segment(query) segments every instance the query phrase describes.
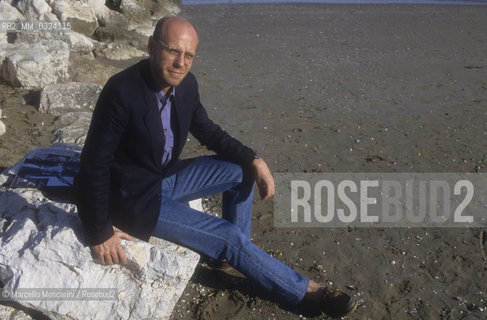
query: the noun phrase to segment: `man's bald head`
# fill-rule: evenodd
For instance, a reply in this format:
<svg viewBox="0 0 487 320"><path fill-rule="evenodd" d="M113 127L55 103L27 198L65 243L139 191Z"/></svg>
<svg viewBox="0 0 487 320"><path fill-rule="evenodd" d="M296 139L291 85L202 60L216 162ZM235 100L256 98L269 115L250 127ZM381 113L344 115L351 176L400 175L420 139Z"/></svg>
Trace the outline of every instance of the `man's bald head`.
<svg viewBox="0 0 487 320"><path fill-rule="evenodd" d="M156 25L152 36L163 41L167 41L168 33L174 29L181 30L182 28L186 29L189 33L193 35L196 41L198 41L198 36L196 31L193 25L186 19L182 17L178 17L168 16L169 17L164 17L159 20Z"/></svg>

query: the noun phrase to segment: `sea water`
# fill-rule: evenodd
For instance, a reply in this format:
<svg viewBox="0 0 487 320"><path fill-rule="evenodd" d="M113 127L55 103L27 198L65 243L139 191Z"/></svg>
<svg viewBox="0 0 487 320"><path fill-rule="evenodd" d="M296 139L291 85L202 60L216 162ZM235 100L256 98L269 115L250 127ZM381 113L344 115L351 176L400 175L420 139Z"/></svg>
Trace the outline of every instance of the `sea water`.
<svg viewBox="0 0 487 320"><path fill-rule="evenodd" d="M429 4L452 5L487 5L487 0L181 0L183 5L217 4L257 4L280 3L319 3L342 4Z"/></svg>

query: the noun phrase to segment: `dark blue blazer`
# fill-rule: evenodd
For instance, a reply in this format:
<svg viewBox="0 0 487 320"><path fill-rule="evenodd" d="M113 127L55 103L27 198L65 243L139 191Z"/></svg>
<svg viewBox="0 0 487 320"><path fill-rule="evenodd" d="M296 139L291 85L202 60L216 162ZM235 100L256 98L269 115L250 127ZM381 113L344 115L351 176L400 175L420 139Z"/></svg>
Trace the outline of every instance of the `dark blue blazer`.
<svg viewBox="0 0 487 320"><path fill-rule="evenodd" d="M161 203L160 199L162 179L176 172L180 169L183 162L179 158L189 132L205 146L227 160L244 166L251 162L255 155L253 151L229 135L209 119L206 111L200 102L196 79L190 72L176 89L173 103L174 131L175 140L172 159L164 168L161 164L165 140L155 93L159 91L152 78L148 59L144 60L109 78L98 99L81 157L80 170L75 180L78 211L84 227L89 245L95 245L103 242L113 235L113 225L140 239L147 240L155 227L160 210Z"/></svg>

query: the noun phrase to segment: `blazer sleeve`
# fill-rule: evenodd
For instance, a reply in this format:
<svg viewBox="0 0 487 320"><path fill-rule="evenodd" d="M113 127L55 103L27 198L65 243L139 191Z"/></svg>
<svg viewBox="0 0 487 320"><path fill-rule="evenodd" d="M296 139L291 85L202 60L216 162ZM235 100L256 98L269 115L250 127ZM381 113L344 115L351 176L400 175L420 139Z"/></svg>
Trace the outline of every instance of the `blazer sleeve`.
<svg viewBox="0 0 487 320"><path fill-rule="evenodd" d="M102 91L96 105L84 147L81 156L79 172L75 182L78 195L78 210L89 244L94 245L102 243L113 235L113 227L109 211L110 177L110 169L114 158L114 154L126 127L129 112L126 105L122 101L122 96L110 80Z"/></svg>
<svg viewBox="0 0 487 320"><path fill-rule="evenodd" d="M221 156L226 160L245 166L247 165L255 158L256 154L252 149L244 145L239 141L231 136L218 125L213 122L208 116L207 112L201 103L199 97L198 87L195 78L193 84L196 89L196 102L191 122L190 131L194 137L209 149Z"/></svg>

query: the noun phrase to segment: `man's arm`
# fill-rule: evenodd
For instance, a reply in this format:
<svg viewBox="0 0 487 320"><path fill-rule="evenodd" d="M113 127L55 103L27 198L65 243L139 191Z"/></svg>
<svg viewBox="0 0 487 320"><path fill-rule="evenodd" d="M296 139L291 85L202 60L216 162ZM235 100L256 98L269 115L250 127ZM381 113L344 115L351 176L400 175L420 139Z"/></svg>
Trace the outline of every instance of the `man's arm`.
<svg viewBox="0 0 487 320"><path fill-rule="evenodd" d="M125 263L126 257L120 245L120 239L132 240L128 234L120 232L114 232L108 209L110 186L110 168L112 164L115 151L119 143L127 122L128 112L120 100L120 96L108 83L100 95L94 113L82 154L80 164L80 171L77 178L77 190L79 194L78 207L79 214L82 221L89 244L102 264Z"/></svg>

